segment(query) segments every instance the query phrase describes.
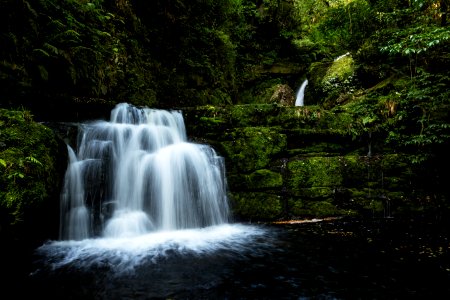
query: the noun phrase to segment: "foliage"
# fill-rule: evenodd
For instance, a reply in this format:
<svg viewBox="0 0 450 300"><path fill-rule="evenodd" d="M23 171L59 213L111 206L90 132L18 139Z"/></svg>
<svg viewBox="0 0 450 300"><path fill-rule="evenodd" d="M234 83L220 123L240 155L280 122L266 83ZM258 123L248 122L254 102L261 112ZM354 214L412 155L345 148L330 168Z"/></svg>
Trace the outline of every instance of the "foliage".
<svg viewBox="0 0 450 300"><path fill-rule="evenodd" d="M114 53L120 52L117 44L115 46L110 32L110 28L106 28L109 21L115 22L114 15L106 13L99 8L99 2L91 2L65 1L58 5L52 1L36 1L32 2L24 1L22 7L15 7L23 16L23 20L19 20L10 14L9 21L8 36L4 37L3 44L8 46L3 49L3 57L7 52L16 55L14 63L18 61L24 63L18 68L23 68L28 76L27 81L36 84L46 84L53 82L52 88L70 88L79 82L79 86L85 85L84 81L92 80L96 81L91 90L85 91L95 95L104 95L114 83L114 73L119 60L118 56L114 57ZM22 25L26 33L21 39L18 34L23 33L17 28ZM96 46L101 43L107 44L106 48ZM6 5L12 6L12 1L4 1ZM86 25L87 20L93 23L90 27Z"/></svg>
<svg viewBox="0 0 450 300"><path fill-rule="evenodd" d="M57 156L61 155L59 146L52 131L40 124L33 122L31 113L25 110L19 111L12 111L0 109L0 187L0 214L2 215L1 226L7 228L12 224L17 225L23 222L28 212L41 205L56 193L59 195L61 168L58 164Z"/></svg>
<svg viewBox="0 0 450 300"><path fill-rule="evenodd" d="M436 74L431 74L424 71L420 71L415 79L415 85L404 88L398 102L399 107L393 123L394 127L390 129L387 141L392 144L414 149L417 154L414 162L420 162L442 154L442 146L449 146L450 138L450 121L448 113L450 106L450 94L445 87L450 85L450 77L446 75Z"/></svg>
<svg viewBox="0 0 450 300"><path fill-rule="evenodd" d="M330 54L334 58L348 51L358 49L362 44L377 28L378 23L369 2L362 0L357 0L353 1L296 1L297 12L299 17L302 18L305 25L302 27L309 39L315 43L319 44L323 51Z"/></svg>

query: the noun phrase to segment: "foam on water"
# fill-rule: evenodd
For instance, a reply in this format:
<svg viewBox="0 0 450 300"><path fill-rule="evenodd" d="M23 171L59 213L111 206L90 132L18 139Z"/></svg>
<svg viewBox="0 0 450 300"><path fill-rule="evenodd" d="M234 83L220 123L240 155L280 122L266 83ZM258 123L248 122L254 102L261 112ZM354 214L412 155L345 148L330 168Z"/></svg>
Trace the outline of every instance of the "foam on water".
<svg viewBox="0 0 450 300"><path fill-rule="evenodd" d="M268 231L262 227L258 226L238 224L225 224L198 229L190 229L166 231L159 231L133 236L76 240L50 241L37 249L37 253L45 257L48 263L55 269L68 266L78 269L105 266L118 273L129 272L142 263L155 263L160 259L172 255L207 255L221 250L230 251L237 255L258 250L255 246L255 241L262 237L268 235Z"/></svg>

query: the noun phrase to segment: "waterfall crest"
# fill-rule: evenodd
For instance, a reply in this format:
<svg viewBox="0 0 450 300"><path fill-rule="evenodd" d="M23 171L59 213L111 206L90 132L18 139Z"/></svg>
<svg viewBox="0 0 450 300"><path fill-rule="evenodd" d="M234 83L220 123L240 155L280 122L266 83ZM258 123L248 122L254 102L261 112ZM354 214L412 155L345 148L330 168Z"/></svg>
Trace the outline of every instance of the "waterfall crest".
<svg viewBox="0 0 450 300"><path fill-rule="evenodd" d="M309 80L305 79L302 84L297 93L296 99L295 106L304 106L304 92L306 87L308 83L308 81Z"/></svg>
<svg viewBox="0 0 450 300"><path fill-rule="evenodd" d="M226 191L225 169L223 159L208 145L196 144L188 142L183 118L180 111L170 111L136 107L123 103L118 105L112 110L110 122L100 121L84 124L80 128L76 152L69 147L70 160L61 197L61 211L60 238L64 240L79 240L97 236L110 237L125 237L141 235L153 231L199 228L227 223L229 218L229 209Z"/></svg>

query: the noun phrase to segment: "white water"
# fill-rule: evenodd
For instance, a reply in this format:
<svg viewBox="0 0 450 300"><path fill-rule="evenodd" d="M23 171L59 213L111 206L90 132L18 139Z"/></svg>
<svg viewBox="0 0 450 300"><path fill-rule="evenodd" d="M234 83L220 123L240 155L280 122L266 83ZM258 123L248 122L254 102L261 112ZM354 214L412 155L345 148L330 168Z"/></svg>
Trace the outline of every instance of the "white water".
<svg viewBox="0 0 450 300"><path fill-rule="evenodd" d="M309 80L305 79L302 84L297 93L296 99L295 106L304 106L304 95L305 89L308 83L308 81Z"/></svg>
<svg viewBox="0 0 450 300"><path fill-rule="evenodd" d="M210 146L191 143L187 141L183 118L179 111L168 111L145 108L139 109L127 104L119 104L111 113L111 122L100 121L83 125L80 130L77 153L68 147L70 159L61 200L61 218L60 239L65 240L81 240L95 237L118 238L138 236L153 232L192 228L200 228L228 223L229 213L223 160Z"/></svg>
<svg viewBox="0 0 450 300"><path fill-rule="evenodd" d="M68 146L70 159L61 200L60 241L49 241L36 250L43 258L43 262L53 270L66 267L78 272L85 269L107 268L117 275L132 272L139 266L157 263L168 256L192 255L196 256L219 252L236 256L262 251L273 238L266 229L256 226L228 223L230 213L226 194L227 190L223 158L219 157L210 146L188 142L181 112L150 109L141 109L125 104L120 104L111 113L111 122L101 121L85 124L80 128L79 143L76 153Z"/></svg>
<svg viewBox="0 0 450 300"><path fill-rule="evenodd" d="M202 228L153 232L131 237L85 239L77 241L73 240L49 242L38 248L37 252L47 257L47 262L54 270L66 266L73 267L77 270L95 268L101 266L106 266L117 275L126 274L135 271L136 267L149 263L156 264L163 259L173 255L205 255L220 251L226 251L237 257L241 254L250 253L256 254L263 251L269 244L273 236L269 235L267 230L261 227L238 224L224 224Z"/></svg>
<svg viewBox="0 0 450 300"><path fill-rule="evenodd" d="M351 52L348 52L344 54L339 56L333 60L335 61L335 62L351 54L349 53Z"/></svg>

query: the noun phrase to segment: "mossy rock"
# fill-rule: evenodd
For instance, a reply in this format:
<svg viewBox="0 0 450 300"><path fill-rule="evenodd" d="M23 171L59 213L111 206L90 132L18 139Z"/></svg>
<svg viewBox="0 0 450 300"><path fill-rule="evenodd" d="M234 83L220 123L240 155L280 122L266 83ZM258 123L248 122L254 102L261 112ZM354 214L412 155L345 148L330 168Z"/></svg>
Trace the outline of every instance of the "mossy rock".
<svg viewBox="0 0 450 300"><path fill-rule="evenodd" d="M276 117L271 119L273 125L277 124L283 128L288 130L293 129L324 129L321 126L322 119L325 117L326 112L318 106L301 106L297 107L280 107L279 112Z"/></svg>
<svg viewBox="0 0 450 300"><path fill-rule="evenodd" d="M312 187L334 187L341 186L343 181L342 172L342 157L335 156L333 157L309 157L303 158L289 162L287 166L289 171L288 186L292 192L297 195L301 195L301 189Z"/></svg>
<svg viewBox="0 0 450 300"><path fill-rule="evenodd" d="M280 84L285 84L285 82L276 76L278 78L271 78L271 76L267 76L262 74L263 73L258 74L254 73L258 77L251 80L252 84L248 87L241 90L239 94L238 104L241 105L251 104L249 105L258 104L267 104L270 100L275 91L276 87ZM254 70L258 69L260 70L256 72L263 70L255 66Z"/></svg>
<svg viewBox="0 0 450 300"><path fill-rule="evenodd" d="M288 202L288 214L292 217L318 217L345 216L354 215L355 212L348 210L344 210L337 207L330 201L312 201L304 200L300 198L290 199Z"/></svg>
<svg viewBox="0 0 450 300"><path fill-rule="evenodd" d="M221 106L206 105L206 106L191 107L182 109L182 112L185 123L187 134L196 137L218 139L225 130L230 127L230 111Z"/></svg>
<svg viewBox="0 0 450 300"><path fill-rule="evenodd" d="M232 198L232 209L233 213L237 218L249 220L275 220L282 217L284 209L283 208L283 202L281 196L274 194L259 192L252 192L248 193L234 193L231 198Z"/></svg>
<svg viewBox="0 0 450 300"><path fill-rule="evenodd" d="M256 170L267 168L275 157L286 150L286 136L280 133L279 128L267 127L246 127L235 129L227 133L226 138L227 140L220 143L227 162L227 169L237 171L241 171L244 173L249 173Z"/></svg>
<svg viewBox="0 0 450 300"><path fill-rule="evenodd" d="M274 104L278 104L282 106L294 106L296 101L294 92L290 86L285 84L279 84L274 87L274 91L268 102Z"/></svg>
<svg viewBox="0 0 450 300"><path fill-rule="evenodd" d="M368 177L370 170L370 162L368 161L366 156L352 155L343 156L342 165L343 186L348 187L363 187L367 185Z"/></svg>
<svg viewBox="0 0 450 300"><path fill-rule="evenodd" d="M336 111L324 110L323 107L310 105L311 106L295 107L280 107L278 115L274 116L271 120L272 121L271 125L278 125L287 130L317 130L318 133L328 131L343 134L350 134L355 137L361 134L361 127L355 122L356 117L350 110L344 111L346 110Z"/></svg>
<svg viewBox="0 0 450 300"><path fill-rule="evenodd" d="M264 190L273 189L277 190L281 188L283 184L283 181L281 173L272 171L267 169L261 169L249 174L243 174L241 173L237 174L233 173L229 175L227 179L229 184L235 189L242 190L240 189L251 190Z"/></svg>
<svg viewBox="0 0 450 300"><path fill-rule="evenodd" d="M305 188L299 189L298 194L297 194L300 198L304 199L308 199L310 201L314 201L325 200L332 201L334 197L335 189L336 188L328 187L308 187L310 188Z"/></svg>
<svg viewBox="0 0 450 300"><path fill-rule="evenodd" d="M333 80L337 80L341 82L349 79L349 77L353 76L355 71L354 69L355 65L353 58L349 55L345 55L340 58L333 61L327 70L323 78L322 79L322 83L326 83Z"/></svg>
<svg viewBox="0 0 450 300"><path fill-rule="evenodd" d="M241 127L264 126L270 126L273 118L278 116L280 107L275 104L251 104L249 105L236 105L229 107L230 113L230 122L232 127Z"/></svg>
<svg viewBox="0 0 450 300"><path fill-rule="evenodd" d="M351 94L357 91L359 85L357 81L356 70L356 65L351 55L347 54L331 62L320 62L312 64L309 69L310 85L311 92L314 98L321 99L320 104L327 108L333 107L338 103L342 104L343 101L350 99L347 95Z"/></svg>
<svg viewBox="0 0 450 300"><path fill-rule="evenodd" d="M287 137L287 147L291 155L303 154L305 155L314 156L314 154L323 153L338 155L343 155L348 152L353 151L357 151L360 147L359 143L355 142L350 134L344 131L338 130L314 129L300 129L287 130L284 131Z"/></svg>
<svg viewBox="0 0 450 300"><path fill-rule="evenodd" d="M354 188L348 189L349 198L347 202L347 206L358 212L361 215L366 215L372 217L386 217L395 215L398 211L398 207L403 206L402 202L405 200L405 193L401 192L393 192L378 188L372 188L366 187L364 188Z"/></svg>

